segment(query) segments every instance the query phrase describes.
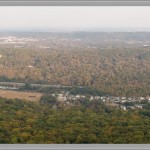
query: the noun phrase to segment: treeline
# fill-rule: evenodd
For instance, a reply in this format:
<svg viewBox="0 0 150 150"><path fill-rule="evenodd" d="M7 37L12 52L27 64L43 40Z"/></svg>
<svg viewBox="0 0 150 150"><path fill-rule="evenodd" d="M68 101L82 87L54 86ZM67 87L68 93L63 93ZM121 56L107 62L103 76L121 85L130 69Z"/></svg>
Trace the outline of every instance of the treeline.
<svg viewBox="0 0 150 150"><path fill-rule="evenodd" d="M97 89L85 87L72 87L74 88L70 88L70 90L67 90L71 93L69 94L78 95L78 94L81 95L87 95L100 96L109 95L109 93L104 92Z"/></svg>
<svg viewBox="0 0 150 150"><path fill-rule="evenodd" d="M86 143L105 144L109 143L124 144L130 143L139 144L150 143L150 115L149 117L150 111L149 109L139 110L134 110L125 111L118 109L109 109L111 110L104 109L102 104L97 105L97 109L90 107L81 106L75 107L70 108L72 109L62 107L57 109L53 108L49 105L43 103L39 105L39 103L29 102L17 99L13 100L5 99L0 97L0 144L15 144L19 143L38 144L45 144L62 143L60 144L69 143L77 143L81 144Z"/></svg>

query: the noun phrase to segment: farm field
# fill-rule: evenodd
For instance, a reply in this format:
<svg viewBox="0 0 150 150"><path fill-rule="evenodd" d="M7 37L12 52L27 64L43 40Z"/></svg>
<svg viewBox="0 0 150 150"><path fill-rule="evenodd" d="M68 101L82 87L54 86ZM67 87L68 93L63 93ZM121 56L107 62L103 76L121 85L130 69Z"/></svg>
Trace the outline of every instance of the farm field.
<svg viewBox="0 0 150 150"><path fill-rule="evenodd" d="M9 90L0 90L0 97L1 97L9 99L22 99L28 101L39 101L42 95L41 93L31 92L24 92Z"/></svg>

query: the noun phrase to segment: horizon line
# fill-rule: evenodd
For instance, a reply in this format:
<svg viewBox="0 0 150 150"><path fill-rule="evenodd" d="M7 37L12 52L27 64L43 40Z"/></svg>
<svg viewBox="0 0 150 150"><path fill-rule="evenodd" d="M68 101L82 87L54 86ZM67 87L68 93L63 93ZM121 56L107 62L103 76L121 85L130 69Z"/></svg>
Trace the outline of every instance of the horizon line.
<svg viewBox="0 0 150 150"><path fill-rule="evenodd" d="M67 27L61 28L38 28L34 27L36 28L30 27L32 28L16 28L18 29L14 28L9 29L7 28L0 28L0 32L2 33L3 32L150 32L150 27L85 27L69 28L65 28Z"/></svg>

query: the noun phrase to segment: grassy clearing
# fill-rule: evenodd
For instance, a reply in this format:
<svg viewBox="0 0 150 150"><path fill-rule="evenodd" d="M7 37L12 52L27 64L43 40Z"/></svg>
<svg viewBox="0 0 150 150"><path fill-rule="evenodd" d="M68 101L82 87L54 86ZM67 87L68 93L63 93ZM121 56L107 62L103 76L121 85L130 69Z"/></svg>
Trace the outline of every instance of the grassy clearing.
<svg viewBox="0 0 150 150"><path fill-rule="evenodd" d="M18 98L16 99L21 99L29 101L39 101L42 95L41 93L31 92L23 92L19 91L7 90L0 90L0 97L6 98L9 99L13 99Z"/></svg>

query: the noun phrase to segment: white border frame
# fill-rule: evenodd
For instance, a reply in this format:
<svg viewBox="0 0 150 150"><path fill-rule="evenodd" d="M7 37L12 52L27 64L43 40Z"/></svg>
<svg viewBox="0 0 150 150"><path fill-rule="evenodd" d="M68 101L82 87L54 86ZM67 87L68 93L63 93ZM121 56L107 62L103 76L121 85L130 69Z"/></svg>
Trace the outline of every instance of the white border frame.
<svg viewBox="0 0 150 150"><path fill-rule="evenodd" d="M128 1L122 0L0 0L0 6L150 6L150 1L148 0L126 0Z"/></svg>
<svg viewBox="0 0 150 150"><path fill-rule="evenodd" d="M64 150L62 149L67 150L148 150L150 149L150 145L148 144L8 144L2 145L1 143L0 148L0 149L5 150Z"/></svg>

